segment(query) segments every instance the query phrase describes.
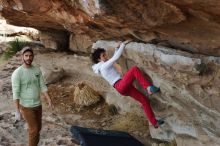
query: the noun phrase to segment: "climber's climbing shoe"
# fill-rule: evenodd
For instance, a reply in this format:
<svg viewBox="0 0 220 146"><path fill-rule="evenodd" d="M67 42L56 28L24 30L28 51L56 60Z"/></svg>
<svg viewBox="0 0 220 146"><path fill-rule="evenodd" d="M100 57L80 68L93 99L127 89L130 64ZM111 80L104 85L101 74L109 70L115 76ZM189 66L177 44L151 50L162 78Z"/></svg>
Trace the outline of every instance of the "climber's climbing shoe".
<svg viewBox="0 0 220 146"><path fill-rule="evenodd" d="M157 123L158 124L154 125L154 128L158 128L159 127L165 123L163 119L159 119L158 118Z"/></svg>
<svg viewBox="0 0 220 146"><path fill-rule="evenodd" d="M160 91L160 88L157 87L153 85L151 87L150 85L147 89L148 93L148 95L152 95L152 94Z"/></svg>

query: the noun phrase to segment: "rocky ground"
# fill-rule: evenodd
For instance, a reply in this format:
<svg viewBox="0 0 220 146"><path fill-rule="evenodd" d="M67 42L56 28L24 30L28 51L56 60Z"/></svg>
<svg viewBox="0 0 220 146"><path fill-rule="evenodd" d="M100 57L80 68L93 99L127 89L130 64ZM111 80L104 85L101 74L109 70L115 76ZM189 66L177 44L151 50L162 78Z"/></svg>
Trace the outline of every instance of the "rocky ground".
<svg viewBox="0 0 220 146"><path fill-rule="evenodd" d="M43 98L43 128L42 128L40 145L45 146L57 146L55 145L64 146L77 146L77 143L72 138L69 130L71 125L75 125L92 128L98 128L110 130L119 130L128 132L146 145L168 145L167 143L162 142L152 139L148 127L148 123L144 116L140 116L135 114L129 113L125 115L114 112L111 109L115 106L110 106L106 104L103 98L97 103L88 107L81 107L74 104L72 94L74 87L79 80L93 80L85 72L81 72L81 74L75 73L71 75L71 73L77 70L79 62L83 67L82 59L73 55L68 55L67 57L71 63L66 71L65 77L61 80L55 83L49 85L49 93L53 100L55 105L55 109L49 110ZM1 62L1 70L0 74L1 80L0 115L0 145L5 146L23 146L27 141L27 127L24 121L16 122L13 114L14 110L11 96L10 75L15 68L20 65L20 58L18 54L7 62ZM56 60L65 55L65 53L54 53L46 51L43 51L36 56L35 64L39 64L44 61L46 65L50 59ZM169 145L175 145L174 143Z"/></svg>

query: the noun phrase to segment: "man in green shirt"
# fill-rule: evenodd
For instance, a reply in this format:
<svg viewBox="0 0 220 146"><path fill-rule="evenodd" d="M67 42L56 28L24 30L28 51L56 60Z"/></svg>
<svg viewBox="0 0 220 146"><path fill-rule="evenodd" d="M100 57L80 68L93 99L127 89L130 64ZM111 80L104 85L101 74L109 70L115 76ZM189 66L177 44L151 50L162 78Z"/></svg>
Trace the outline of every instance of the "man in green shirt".
<svg viewBox="0 0 220 146"><path fill-rule="evenodd" d="M16 117L19 118L21 113L28 125L29 141L29 146L37 146L40 136L40 132L42 125L42 108L40 96L40 93L44 93L43 94L47 100L49 107L53 107L51 99L48 94L47 92L47 88L43 80L42 74L41 70L37 67L33 66L32 63L34 58L34 54L32 49L29 47L24 47L22 51L22 58L23 64L14 71L11 78L12 82L13 100L15 101L16 111Z"/></svg>

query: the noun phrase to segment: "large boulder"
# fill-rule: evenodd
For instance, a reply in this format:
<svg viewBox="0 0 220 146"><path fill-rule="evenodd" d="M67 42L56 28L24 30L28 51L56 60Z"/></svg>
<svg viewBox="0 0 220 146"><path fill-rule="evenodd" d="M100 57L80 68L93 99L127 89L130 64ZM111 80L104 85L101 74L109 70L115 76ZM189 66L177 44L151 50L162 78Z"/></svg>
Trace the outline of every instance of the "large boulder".
<svg viewBox="0 0 220 146"><path fill-rule="evenodd" d="M161 129L155 129L151 126L150 131L153 138L171 141L178 138L177 145L183 145L182 141L186 141L186 135L189 140L189 145L193 144L197 144L202 146L207 145L216 145L220 144L219 138L220 110L218 103L219 101L219 93L220 89L218 85L220 82L219 78L220 76L219 71L220 61L219 57L201 55L197 54L192 55L192 54L181 51L176 51L169 48L152 44L134 43L132 42L126 45L123 55L123 61L126 62L126 67L129 68L133 65L137 65L148 75L155 85L160 87L162 93L150 96L151 104L157 116L164 118L166 123ZM94 49L100 47L104 48L109 52L113 52L114 49L117 43L113 41L98 41L92 45ZM128 109L136 112L135 103L133 108L129 108L130 101L126 101L127 105L119 106L126 111ZM125 104L125 101L118 98L116 105ZM114 103L115 98L110 100ZM108 95L106 99L109 101ZM111 97L115 97L112 94ZM191 139L197 139L195 141Z"/></svg>
<svg viewBox="0 0 220 146"><path fill-rule="evenodd" d="M42 72L45 83L48 84L54 83L58 81L64 77L65 73L63 69L64 68L58 67L49 68L47 67L41 66L40 68Z"/></svg>

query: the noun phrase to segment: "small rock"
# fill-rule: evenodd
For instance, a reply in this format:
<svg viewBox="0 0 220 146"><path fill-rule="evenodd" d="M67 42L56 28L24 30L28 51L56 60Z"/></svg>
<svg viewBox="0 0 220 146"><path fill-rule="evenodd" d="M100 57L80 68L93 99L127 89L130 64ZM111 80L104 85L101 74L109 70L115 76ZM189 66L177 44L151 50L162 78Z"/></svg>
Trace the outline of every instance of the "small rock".
<svg viewBox="0 0 220 146"><path fill-rule="evenodd" d="M103 127L107 125L106 123L102 123L101 126Z"/></svg>

